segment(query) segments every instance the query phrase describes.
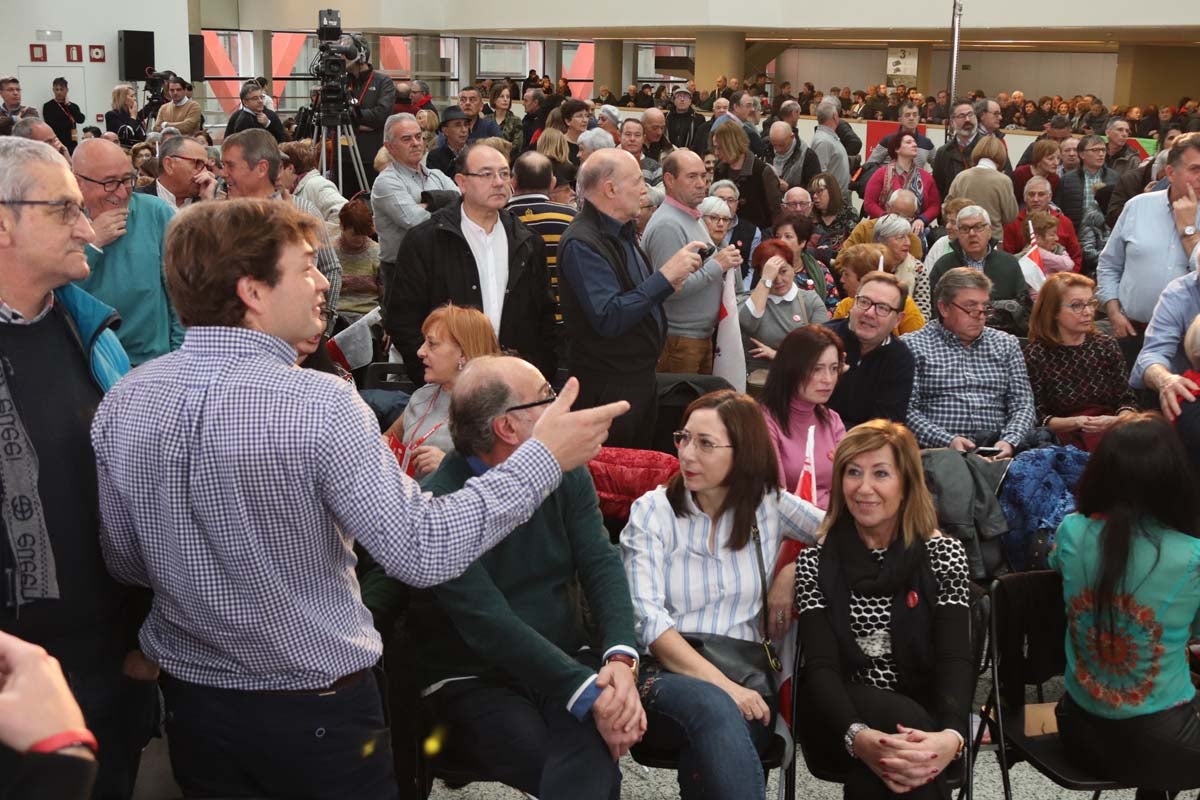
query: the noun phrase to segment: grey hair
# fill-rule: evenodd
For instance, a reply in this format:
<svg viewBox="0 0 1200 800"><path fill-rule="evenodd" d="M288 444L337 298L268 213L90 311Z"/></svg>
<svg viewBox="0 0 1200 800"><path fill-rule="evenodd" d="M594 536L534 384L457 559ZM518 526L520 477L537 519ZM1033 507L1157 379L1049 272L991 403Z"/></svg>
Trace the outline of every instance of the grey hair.
<svg viewBox="0 0 1200 800"><path fill-rule="evenodd" d="M713 182L709 188L708 196L715 196L715 192L719 189L731 189L734 193L734 198L740 200L740 191L737 186L733 181L726 179Z"/></svg>
<svg viewBox="0 0 1200 800"><path fill-rule="evenodd" d="M259 163L265 161L268 166L267 178L273 184L277 181L282 159L278 144L269 132L260 128L252 128L235 133L224 139L222 145L222 152L230 146L239 147L248 167L252 169Z"/></svg>
<svg viewBox="0 0 1200 800"><path fill-rule="evenodd" d="M423 94L430 95L430 86L426 81L422 80L412 80L410 85L417 87Z"/></svg>
<svg viewBox="0 0 1200 800"><path fill-rule="evenodd" d="M449 417L450 435L456 451L464 456L479 455L491 452L497 442L491 422L504 413L505 408L515 404L514 394L510 386L499 376L492 375L469 387L470 391L452 393Z"/></svg>
<svg viewBox="0 0 1200 800"><path fill-rule="evenodd" d="M1116 116L1108 118L1105 130L1106 133L1114 128L1119 123L1124 123L1131 128L1128 121L1124 117Z"/></svg>
<svg viewBox="0 0 1200 800"><path fill-rule="evenodd" d="M15 137L27 139L33 139L33 128L39 124L44 124L40 117L27 117L19 120L15 123L11 131L11 135Z"/></svg>
<svg viewBox="0 0 1200 800"><path fill-rule="evenodd" d="M390 115L385 122L383 142L391 142L391 133L393 128L401 122L411 121L419 126L415 116L410 113L405 112Z"/></svg>
<svg viewBox="0 0 1200 800"><path fill-rule="evenodd" d="M619 111L612 105L606 104L600 106L597 112L598 117L606 118L612 124L616 126L620 125L621 120Z"/></svg>
<svg viewBox="0 0 1200 800"><path fill-rule="evenodd" d="M161 143L158 149L158 156L160 159L166 157L177 156L189 141L195 141L187 137L178 136L168 138Z"/></svg>
<svg viewBox="0 0 1200 800"><path fill-rule="evenodd" d="M981 271L968 267L958 267L947 271L938 282L934 290L935 302L949 305L954 302L960 291L971 289L980 289L990 293L992 288L992 280Z"/></svg>
<svg viewBox="0 0 1200 800"><path fill-rule="evenodd" d="M723 216L731 219L732 215L729 210L728 205L722 199L712 196L703 199L697 209L701 215L712 215Z"/></svg>
<svg viewBox="0 0 1200 800"><path fill-rule="evenodd" d="M831 103L831 98L826 98L818 105L816 114L818 123L824 123L838 116L840 109L840 104L835 101Z"/></svg>
<svg viewBox="0 0 1200 800"><path fill-rule="evenodd" d="M1027 196L1032 186L1044 184L1047 191L1051 191L1051 185L1047 178L1035 175L1027 181L1023 191L1023 195Z"/></svg>
<svg viewBox="0 0 1200 800"><path fill-rule="evenodd" d="M172 137L178 136L182 136L181 132L176 126L164 126L161 132L162 140L165 141Z"/></svg>
<svg viewBox="0 0 1200 800"><path fill-rule="evenodd" d="M1187 329L1182 343L1184 351L1189 362L1194 369L1200 369L1200 315L1197 315L1189 325Z"/></svg>
<svg viewBox="0 0 1200 800"><path fill-rule="evenodd" d="M873 232L875 242L881 242L894 236L905 235L911 233L912 227L908 220L898 214L893 213L882 216L876 221Z"/></svg>
<svg viewBox="0 0 1200 800"><path fill-rule="evenodd" d="M956 218L956 223L961 225L965 219L976 217L981 217L988 225L992 224L988 211L982 207L977 205L971 205L961 209Z"/></svg>
<svg viewBox="0 0 1200 800"><path fill-rule="evenodd" d="M529 94L529 98L538 104L540 108L546 101L546 94L540 89L530 89L526 92Z"/></svg>
<svg viewBox="0 0 1200 800"><path fill-rule="evenodd" d="M0 137L0 204L12 203L26 199L29 192L35 188L37 183L31 174L30 166L39 163L69 167L67 160L50 145L30 139L12 136ZM19 214L20 206L12 206L14 214Z"/></svg>
<svg viewBox="0 0 1200 800"><path fill-rule="evenodd" d="M647 194L647 203L656 208L662 204L666 196L665 188L661 185L653 186L646 184Z"/></svg>
<svg viewBox="0 0 1200 800"><path fill-rule="evenodd" d="M617 147L611 135L605 130L598 128L594 128L585 132L578 137L577 143L580 149L585 149L590 153L600 149Z"/></svg>
<svg viewBox="0 0 1200 800"><path fill-rule="evenodd" d="M780 106L779 117L789 116L793 113L798 113L802 110L799 103L794 100L787 100Z"/></svg>
<svg viewBox="0 0 1200 800"><path fill-rule="evenodd" d="M892 210L898 200L906 199L911 201L914 215L920 210L919 202L914 192L907 189L900 188L892 191L887 200L887 209Z"/></svg>
<svg viewBox="0 0 1200 800"><path fill-rule="evenodd" d="M244 104L248 96L251 92L256 90L261 91L265 94L264 88L254 81L247 81L241 86L239 93L239 98L243 104Z"/></svg>
<svg viewBox="0 0 1200 800"><path fill-rule="evenodd" d="M153 131L147 133L144 141L148 143L154 144L159 142L162 140L162 136L161 132Z"/></svg>

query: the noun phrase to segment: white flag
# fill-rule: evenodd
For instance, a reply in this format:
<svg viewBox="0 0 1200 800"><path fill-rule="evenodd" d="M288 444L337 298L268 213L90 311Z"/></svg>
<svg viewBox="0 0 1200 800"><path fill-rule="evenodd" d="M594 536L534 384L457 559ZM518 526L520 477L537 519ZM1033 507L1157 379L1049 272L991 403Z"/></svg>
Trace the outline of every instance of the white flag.
<svg viewBox="0 0 1200 800"><path fill-rule="evenodd" d="M715 350L713 364L713 374L725 379L739 392L746 392L746 365L739 322L735 286L740 273L739 269L730 269L725 272L721 306L718 316Z"/></svg>

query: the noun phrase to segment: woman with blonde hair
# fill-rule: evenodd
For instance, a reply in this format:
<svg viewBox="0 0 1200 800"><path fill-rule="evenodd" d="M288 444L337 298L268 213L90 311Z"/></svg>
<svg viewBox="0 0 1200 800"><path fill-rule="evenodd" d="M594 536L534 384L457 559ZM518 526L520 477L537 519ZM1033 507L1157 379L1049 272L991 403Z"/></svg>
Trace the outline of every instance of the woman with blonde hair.
<svg viewBox="0 0 1200 800"><path fill-rule="evenodd" d="M559 130L548 126L542 132L537 141L536 150L549 158L552 162L563 163L569 163L570 149L566 135Z"/></svg>
<svg viewBox="0 0 1200 800"><path fill-rule="evenodd" d="M974 674L968 635L969 581L966 553L960 541L939 534L933 501L925 484L920 452L913 433L898 423L877 419L856 426L841 439L834 454L829 506L821 527L822 543L803 550L796 562L796 600L805 664L802 687L808 712L800 718L804 739L820 752L822 763L835 758L845 773L845 798L905 796L921 800L950 797L942 771L964 752L969 723Z"/></svg>
<svg viewBox="0 0 1200 800"><path fill-rule="evenodd" d="M127 84L117 84L112 91L111 108L105 115L106 131L116 133L121 145L127 148L145 139L145 131L144 124L138 118L136 95L134 88Z"/></svg>
<svg viewBox="0 0 1200 800"><path fill-rule="evenodd" d="M423 363L426 384L413 393L403 415L385 434L403 469L411 476L419 479L433 472L447 453L453 450L448 421L451 395L455 382L469 360L484 355L500 355L501 351L492 324L484 314L477 309L447 304L432 311L421 326L424 342L416 353Z"/></svg>
<svg viewBox="0 0 1200 800"><path fill-rule="evenodd" d="M415 115L416 119L422 131L422 135L425 145L426 152L428 152L436 147L436 141L439 128L440 119L436 111L429 109L419 109Z"/></svg>
<svg viewBox="0 0 1200 800"><path fill-rule="evenodd" d="M1007 150L1003 141L994 136L986 135L980 138L971 153L972 167L961 172L954 178L947 193L946 202L961 197L973 199L974 203L987 211L991 221L993 240L1001 240L1003 226L1018 217L1019 209L1013 187L1013 181L1002 171L1007 163Z"/></svg>
<svg viewBox="0 0 1200 800"><path fill-rule="evenodd" d="M782 196L778 176L770 165L750 152L750 142L741 125L732 121L719 125L711 135L712 151L718 159L714 172L715 180L731 180L737 187L740 193L740 205L737 212L738 218L748 220L761 229L770 229L774 214L781 208Z"/></svg>
<svg viewBox="0 0 1200 800"><path fill-rule="evenodd" d="M1029 380L1034 395L1038 426L1049 428L1063 444L1071 444L1090 451L1121 416L1137 411L1136 397L1128 382L1128 373L1120 347L1115 339L1095 327L1094 318L1098 303L1095 297L1095 282L1088 277L1071 272L1062 272L1050 276L1039 292L1032 311L1027 342L1023 348Z"/></svg>

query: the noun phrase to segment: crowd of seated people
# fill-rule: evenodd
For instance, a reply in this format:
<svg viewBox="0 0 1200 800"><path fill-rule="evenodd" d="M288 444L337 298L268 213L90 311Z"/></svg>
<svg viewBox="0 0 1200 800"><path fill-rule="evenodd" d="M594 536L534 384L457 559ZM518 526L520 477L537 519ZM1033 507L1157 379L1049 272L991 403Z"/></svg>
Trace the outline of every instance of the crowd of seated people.
<svg viewBox="0 0 1200 800"><path fill-rule="evenodd" d="M619 758L636 746L677 753L681 796L765 797L761 757L789 724L844 767L847 796L946 796L945 769L964 754L974 676L962 631L970 597L963 544L940 532L919 449L944 448L999 461L1065 445L1093 454L1049 564L1063 574L1071 674L1058 715L1068 750L1091 770L1149 791L1191 788L1200 777L1178 764L1196 739L1169 727L1195 706L1183 650L1197 617L1196 515L1185 490L1197 455L1200 382L1200 116L1195 103L1114 109L1094 97L928 96L908 87L774 86L765 75L579 96L565 77L473 82L439 110L424 83L375 76L365 55L349 70L363 92L367 185L339 178L335 153L320 153L303 118L286 125L262 81L247 82L216 146L182 77L167 81L171 104L139 112L131 87L116 87L105 133L67 141L21 102L19 81L0 79L10 132L0 142L0 322L0 428L17 456L0 464L0 567L28 577L5 585L0 703L21 693L14 676L33 670L46 724L0 729L0 794L48 780L95 787L95 797L130 797L162 693L174 778L185 795L399 796L406 742L389 740L384 718L398 710L380 660L397 614L410 614L421 705L478 772L537 797L620 796ZM659 383L679 374L720 377L734 387L701 395L671 431L679 463L666 484L634 498L625 529L610 541L587 465L604 444L647 451L657 440ZM391 356L408 379L403 410L383 424L349 374L320 375L314 353L352 370ZM1159 660L1129 666L1142 688L1127 698L1114 688L1109 640L1149 614L1162 628ZM787 634L804 641L800 719L782 720L771 658ZM864 147L845 119L894 121L856 180L849 167ZM345 736L277 741L272 723L314 727L330 714L346 716ZM734 677L719 653L755 651L753 676ZM1041 134L1013 165L1004 130ZM1145 735L1138 757L1112 751L1113 741ZM72 700L54 664L8 635L45 647L64 669ZM936 147L918 125L946 124L947 142ZM1157 139L1161 152L1145 157L1134 139Z"/></svg>

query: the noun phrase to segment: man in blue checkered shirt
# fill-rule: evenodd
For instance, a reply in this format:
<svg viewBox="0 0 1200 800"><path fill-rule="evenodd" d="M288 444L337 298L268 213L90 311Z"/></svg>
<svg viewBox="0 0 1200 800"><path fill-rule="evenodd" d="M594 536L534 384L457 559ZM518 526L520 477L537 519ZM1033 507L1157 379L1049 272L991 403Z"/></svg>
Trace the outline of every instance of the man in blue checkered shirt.
<svg viewBox="0 0 1200 800"><path fill-rule="evenodd" d="M626 404L568 414L578 386L572 381L533 429L533 437L502 464L452 494L434 499L405 476L382 440L374 417L349 384L326 374L295 368L295 344L323 331L327 281L316 265L317 222L280 200L249 199L191 206L178 216L168 238L165 260L166 283L188 332L181 349L140 367L116 385L100 405L92 427L103 525L101 540L108 569L119 581L153 588L153 605L139 636L145 655L161 667L173 772L186 796L300 796L312 798L396 798L388 731L374 671L383 649L356 582L353 545L357 540L395 579L427 587L455 577L516 526L528 519L567 472L596 454L611 420Z"/></svg>
<svg viewBox="0 0 1200 800"><path fill-rule="evenodd" d="M915 378L906 421L923 448L948 447L968 453L978 446L995 446L999 451L995 458L1011 458L1034 425L1035 407L1022 352L1016 337L986 326L990 308L991 279L971 267L957 267L946 272L934 288L941 321L932 321L919 331L901 337L914 356Z"/></svg>

